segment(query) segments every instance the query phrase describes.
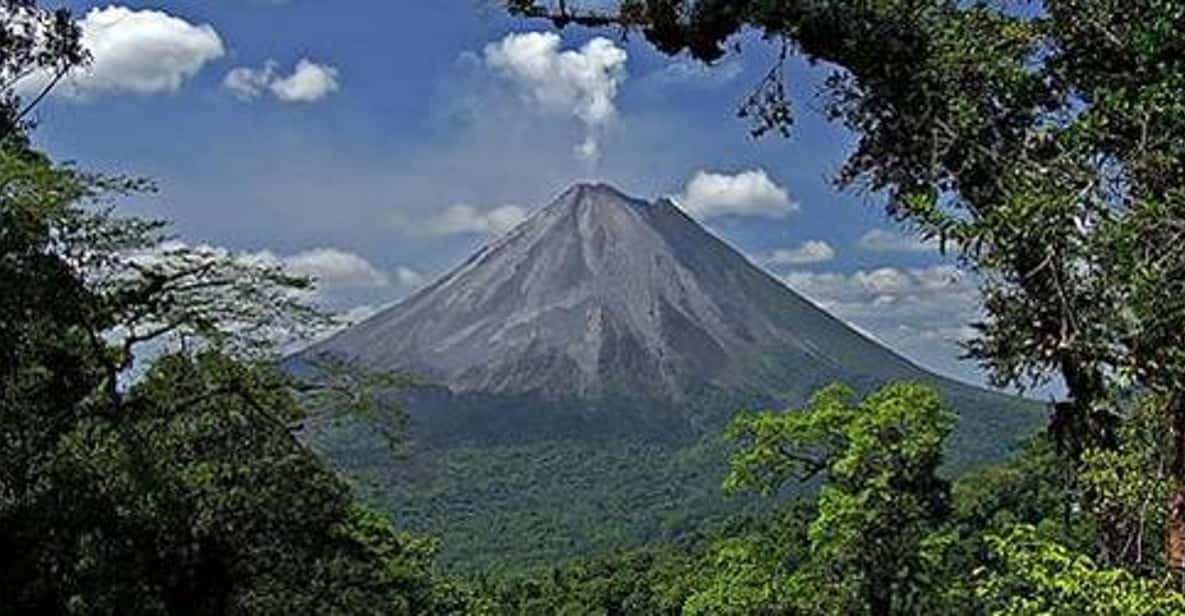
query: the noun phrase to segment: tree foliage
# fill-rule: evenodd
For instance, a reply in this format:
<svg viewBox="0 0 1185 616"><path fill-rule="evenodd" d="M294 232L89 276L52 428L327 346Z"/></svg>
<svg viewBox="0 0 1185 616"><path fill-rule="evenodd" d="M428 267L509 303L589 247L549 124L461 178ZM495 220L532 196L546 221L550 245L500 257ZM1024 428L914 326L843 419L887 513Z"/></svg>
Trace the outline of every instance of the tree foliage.
<svg viewBox="0 0 1185 616"><path fill-rule="evenodd" d="M1136 616L1166 616L1185 612L1185 597L1164 583L1137 578L1125 569L1106 569L1098 567L1089 557L1072 552L1059 544L1041 536L1034 526L1020 525L1001 536L988 536L992 554L992 563L975 591L984 602L988 613L1001 616L1050 615L1089 615L1122 614Z"/></svg>
<svg viewBox="0 0 1185 616"><path fill-rule="evenodd" d="M62 78L72 70L89 62L89 53L82 47L80 30L67 9L51 11L40 8L37 0L3 0L0 4L0 77L0 141L23 140L30 124L29 117L34 108ZM44 78L31 100L23 100L16 92L17 83L40 75Z"/></svg>
<svg viewBox="0 0 1185 616"><path fill-rule="evenodd" d="M813 585L820 594L826 587L830 599L821 600L827 607L851 613L911 613L920 608L914 602L927 584L927 552L935 538L931 536L949 512L949 485L936 474L942 461L942 444L955 425L955 416L932 390L913 384L895 384L884 387L857 404L852 391L840 385L818 391L804 410L782 413L738 414L727 435L741 442L741 449L733 458L725 489L757 488L770 495L791 479L805 480L821 474L822 487L818 496L818 515L809 528L812 564L801 571L797 583Z"/></svg>
<svg viewBox="0 0 1185 616"><path fill-rule="evenodd" d="M436 584L430 570L433 552L422 541L404 537L358 509L350 489L296 438L312 402L347 412L369 405L371 380L342 370L318 384L301 383L278 371L261 351L275 329L297 330L323 323L322 315L299 304L292 293L309 284L272 267L247 263L232 256L166 245L158 223L120 219L92 201L139 185L134 182L95 177L54 165L41 155L15 146L0 153L0 315L0 553L0 611L7 613L243 613L302 612L462 613L463 592ZM130 374L138 350L149 342L161 346L148 371L134 379ZM376 387L389 388L401 380L377 379Z"/></svg>
<svg viewBox="0 0 1185 616"><path fill-rule="evenodd" d="M1131 390L1154 391L1169 412L1173 446L1165 553L1168 566L1185 572L1185 420L1181 288L1185 275L1185 251L1180 250L1185 172L1185 5L1177 0L1049 0L1040 3L960 2L953 0L857 0L829 2L798 0L624 0L609 8L583 9L570 2L507 0L510 12L555 22L638 31L660 51L714 62L743 28L754 28L792 52L836 68L822 86L825 116L851 129L859 142L835 180L842 186L858 185L886 194L888 212L954 253L981 277L985 316L968 352L990 369L996 384L1025 386L1061 377L1069 398L1056 404L1051 427L1070 465L1077 467L1087 449L1115 449L1127 409L1118 401ZM756 120L755 135L775 130L789 134L794 117L775 69L741 111Z"/></svg>
<svg viewBox="0 0 1185 616"><path fill-rule="evenodd" d="M13 83L46 69L58 76L86 59L77 45L77 29L67 12L46 13L33 2L9 1L1 5L0 74L5 122L0 140L0 556L0 613L13 614L471 613L481 609L466 591L436 578L432 543L396 532L387 519L359 506L349 486L305 447L298 435L306 420L343 413L394 416L382 395L409 382L404 376L364 375L344 364L325 362L319 380L300 381L276 368L276 342L320 331L330 319L302 301L311 282L272 265L174 241L163 222L116 216L112 208L119 198L151 187L141 180L96 175L56 163L30 147L24 117L36 99L22 106Z"/></svg>
<svg viewBox="0 0 1185 616"><path fill-rule="evenodd" d="M614 9L585 10L536 0L507 0L512 12L568 24L638 30L661 51L715 62L742 28L755 27L790 52L837 67L823 86L826 115L853 130L860 142L836 180L886 193L889 212L942 243L982 276L986 317L970 350L1002 384L1026 385L1061 376L1070 397L1057 405L1050 433L1008 463L951 484L942 472L943 447L955 418L937 394L916 384L890 384L861 400L841 385L823 389L799 412L738 414L726 433L737 444L724 488L773 495L802 480L818 488L817 497L777 515L751 517L675 544L575 561L532 579L478 581L479 592L438 575L435 542L398 531L388 517L358 504L352 489L300 439L311 423L342 416L376 419L397 442L402 424L385 394L416 382L402 375L368 375L347 362L322 357L316 382L277 370L277 342L326 327L329 318L303 301L311 282L266 263L176 241L162 222L116 216L117 200L152 187L136 178L101 176L56 163L30 146L31 111L59 79L88 60L69 12L42 10L34 0L3 0L0 17L0 612L20 614L394 613L399 614L830 614L834 613L1169 614L1185 612L1185 598L1172 587L1185 559L1185 250L1185 4L1174 0L1049 0L1035 10L949 0L697 0L624 0ZM780 61L741 108L757 135L794 128ZM26 101L18 93L17 82L45 84Z"/></svg>

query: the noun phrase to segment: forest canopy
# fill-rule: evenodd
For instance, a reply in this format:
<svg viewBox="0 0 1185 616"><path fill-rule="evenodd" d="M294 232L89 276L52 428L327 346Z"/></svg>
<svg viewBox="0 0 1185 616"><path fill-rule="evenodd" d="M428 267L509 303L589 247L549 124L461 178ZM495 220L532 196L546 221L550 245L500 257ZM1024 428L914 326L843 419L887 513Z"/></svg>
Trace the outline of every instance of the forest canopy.
<svg viewBox="0 0 1185 616"><path fill-rule="evenodd" d="M512 572L455 574L438 565L436 540L404 533L389 516L369 506L305 438L310 422L368 422L398 446L403 423L391 395L417 382L406 374L372 374L353 364L326 360L311 377L281 370L282 342L322 332L334 319L304 300L312 281L278 267L179 242L164 221L123 216L118 204L154 187L145 179L96 173L55 160L34 144L36 108L60 79L90 61L72 14L27 0L0 2L0 614L917 614L1185 614L1185 175L1185 1L1048 0L1040 4L904 0L630 0L583 9L574 2L505 1L509 13L554 24L637 33L661 52L713 63L728 54L739 33L753 29L783 51L831 66L823 112L859 140L835 182L884 193L888 213L935 241L980 277L984 317L967 351L1002 385L1026 387L1060 378L1068 393L1053 405L1050 426L1007 461L962 477L943 472L943 454L956 414L936 392L919 383L891 383L863 396L841 383L821 389L801 408L738 411L723 436L731 444L724 492L755 492L770 500L766 510L688 533L682 540ZM795 118L779 63L739 107L754 136L777 134L793 139ZM35 73L50 75L44 88L22 96L15 84ZM799 482L811 488L786 499Z"/></svg>
<svg viewBox="0 0 1185 616"><path fill-rule="evenodd" d="M577 4L511 0L505 4L512 14L549 20L557 26L580 25L639 33L659 51L711 62L723 57L736 34L751 28L785 51L835 68L821 88L825 115L855 133L859 143L834 181L841 187L862 186L887 194L887 212L957 256L965 267L979 275L985 316L967 350L1002 385L1026 386L1060 378L1069 392L1056 406L1050 429L1072 474L1085 474L1086 459L1121 450L1122 427L1150 406L1163 405L1171 448L1164 553L1170 571L1185 572L1185 413L1182 311L1185 257L1178 242L1185 219L1185 3L1170 1L1049 0L1044 2L957 2L948 0L819 2L788 0L630 0L582 10ZM753 119L755 136L774 131L791 136L795 116L786 96L779 65L741 107L741 115ZM1103 552L1112 556L1127 549L1127 538L1107 538Z"/></svg>

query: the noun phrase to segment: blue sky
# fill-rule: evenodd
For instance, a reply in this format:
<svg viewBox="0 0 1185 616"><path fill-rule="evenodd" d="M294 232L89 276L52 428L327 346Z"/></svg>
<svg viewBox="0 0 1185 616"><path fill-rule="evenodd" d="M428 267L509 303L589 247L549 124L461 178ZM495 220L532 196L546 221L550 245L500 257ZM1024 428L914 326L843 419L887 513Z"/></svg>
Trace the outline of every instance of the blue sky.
<svg viewBox="0 0 1185 616"><path fill-rule="evenodd" d="M554 38L546 24L507 19L493 0L200 0L115 3L65 2L82 20L96 63L38 109L37 141L54 155L96 169L153 177L160 194L122 204L126 212L169 218L186 241L269 255L322 278L321 302L360 315L404 296L579 179L605 180L643 198L670 195L708 227L817 303L929 368L970 381L983 381L975 366L957 360L957 341L976 314L974 284L928 247L910 241L882 214L877 196L838 192L830 183L853 138L819 116L815 89L829 69L791 60L786 69L799 118L793 138L753 140L734 110L772 64L774 51L757 37L742 37L740 50L712 68L655 54L641 41L622 41L611 33L569 30Z"/></svg>

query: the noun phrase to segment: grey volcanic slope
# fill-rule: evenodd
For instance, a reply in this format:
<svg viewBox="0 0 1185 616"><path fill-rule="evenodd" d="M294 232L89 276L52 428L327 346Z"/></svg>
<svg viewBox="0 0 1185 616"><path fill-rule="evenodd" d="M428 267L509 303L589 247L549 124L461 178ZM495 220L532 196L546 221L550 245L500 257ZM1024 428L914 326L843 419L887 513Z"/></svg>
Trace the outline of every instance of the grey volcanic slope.
<svg viewBox="0 0 1185 616"><path fill-rule="evenodd" d="M999 406L1015 400L931 375L837 320L747 261L742 255L706 231L666 199L652 203L628 197L608 186L583 184L572 187L505 236L484 247L462 265L403 302L323 342L310 351L354 356L373 368L409 370L429 377L457 393L538 394L552 398L624 395L677 402L706 389L780 397L801 395L833 379L863 385L895 379L919 379L937 384L953 399L975 398Z"/></svg>
<svg viewBox="0 0 1185 616"><path fill-rule="evenodd" d="M310 350L358 357L376 368L412 370L445 385L406 394L412 457L392 458L387 443L358 426L332 427L315 436L316 445L340 470L376 489L374 497L408 529L442 537L445 563L461 569L518 571L644 543L675 540L733 514L770 506L759 501L723 498L720 489L731 447L718 435L736 408L793 408L816 388L838 380L864 391L887 380L908 379L936 385L960 413L959 429L947 444L949 469L957 472L1000 459L1044 421L1035 403L975 388L929 374L818 309L701 228L667 200L650 203L629 198L604 185L580 185L562 194L557 200L418 294Z"/></svg>

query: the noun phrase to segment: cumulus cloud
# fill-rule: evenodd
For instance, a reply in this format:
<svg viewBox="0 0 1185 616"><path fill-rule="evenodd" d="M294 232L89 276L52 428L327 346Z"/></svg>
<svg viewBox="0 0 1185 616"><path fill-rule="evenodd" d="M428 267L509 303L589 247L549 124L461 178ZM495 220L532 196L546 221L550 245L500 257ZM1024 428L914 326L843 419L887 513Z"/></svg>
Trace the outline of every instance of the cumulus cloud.
<svg viewBox="0 0 1185 616"><path fill-rule="evenodd" d="M850 274L832 273L792 272L785 277L785 281L792 287L824 306L840 308L850 314L858 314L861 308L877 304L902 303L901 299L919 306L937 303L933 300L946 300L953 296L968 298L976 296L977 288L971 279L956 268L948 265L939 265L926 268L911 268L883 267L870 270L860 270Z"/></svg>
<svg viewBox="0 0 1185 616"><path fill-rule="evenodd" d="M400 286L408 288L416 288L422 286L426 281L425 276L417 270L404 266L400 266L395 271L395 279Z"/></svg>
<svg viewBox="0 0 1185 616"><path fill-rule="evenodd" d="M302 58L297 63L292 72L286 76L279 73L279 63L270 60L260 69L245 67L237 67L229 71L223 81L223 86L233 95L244 102L254 100L268 92L280 101L290 103L310 103L318 101L339 90L339 70L334 66Z"/></svg>
<svg viewBox="0 0 1185 616"><path fill-rule="evenodd" d="M290 290L290 297L303 302L315 304L327 310L358 289L386 289L404 293L422 285L425 279L419 272L405 266L396 268L391 278L358 254L334 248L319 248L283 255L270 250L250 251L234 251L224 247L205 244L191 245L178 241L168 241L152 250L131 256L132 260L147 265L160 262L164 254L179 251L187 251L206 259L232 258L250 266L279 267L291 275L306 276L314 280L313 288ZM344 310L336 310L332 323L315 331L306 331L294 337L291 332L279 330L272 332L276 343L283 353L294 352L308 343L328 337L343 328L362 321L393 304L374 305L366 304ZM345 295L332 293L336 291L345 291Z"/></svg>
<svg viewBox="0 0 1185 616"><path fill-rule="evenodd" d="M892 347L941 371L951 373L950 358L961 353L959 343L975 335L970 325L981 318L980 301L976 280L948 264L911 269L888 267L845 273L792 272L782 278L786 284L824 309ZM961 372L963 378L970 376L967 372Z"/></svg>
<svg viewBox="0 0 1185 616"><path fill-rule="evenodd" d="M820 263L833 260L836 255L834 248L825 241L817 240L810 240L795 248L775 250L762 261L769 265L794 265Z"/></svg>
<svg viewBox="0 0 1185 616"><path fill-rule="evenodd" d="M89 66L77 69L62 80L52 92L57 96L83 101L99 96L129 93L140 94L172 93L178 91L186 80L197 74L206 64L224 56L226 52L222 39L210 24L196 25L160 10L136 10L118 6L90 9L79 23L82 44L91 53L92 61ZM26 78L17 87L23 93L40 92L50 81L51 75L39 73Z"/></svg>
<svg viewBox="0 0 1185 616"><path fill-rule="evenodd" d="M338 76L339 72L337 68L326 64L319 64L306 59L301 59L297 64L294 71L291 75L279 79L271 84L271 89L274 95L279 99L286 102L314 102L339 89Z"/></svg>
<svg viewBox="0 0 1185 616"><path fill-rule="evenodd" d="M937 244L933 242L924 242L916 238L903 235L895 232L882 229L874 229L864 234L859 241L860 248L877 252L927 252L937 249Z"/></svg>
<svg viewBox="0 0 1185 616"><path fill-rule="evenodd" d="M682 209L692 216L704 220L725 215L754 216L781 219L798 210L800 205L790 198L785 188L775 183L763 169L754 169L732 175L705 171L700 171L696 173L676 200Z"/></svg>
<svg viewBox="0 0 1185 616"><path fill-rule="evenodd" d="M730 60L715 64L706 64L700 61L685 57L677 59L648 77L660 84L676 84L708 88L722 86L734 80L743 73L743 66L738 60Z"/></svg>
<svg viewBox="0 0 1185 616"><path fill-rule="evenodd" d="M242 262L263 266L279 266L292 275L309 277L315 280L317 292L341 289L387 287L390 283L390 278L364 258L354 253L334 248L317 248L282 256L270 250L251 251L233 251L223 247L206 244L192 245L177 241L170 241L163 244L154 251L145 253L137 258L149 263L158 258L157 253L187 250L213 258L223 258L232 257Z"/></svg>
<svg viewBox="0 0 1185 616"><path fill-rule="evenodd" d="M375 288L389 286L390 279L368 261L359 255L334 248L317 248L286 256L278 257L269 252L259 253L283 264L287 270L294 274L315 279L320 290L328 290L346 288Z"/></svg>
<svg viewBox="0 0 1185 616"><path fill-rule="evenodd" d="M512 205L505 205L484 211L466 204L459 204L448 207L438 214L423 220L412 220L399 212L391 216L391 220L395 227L410 235L434 237L470 234L496 236L508 232L526 218L527 212L523 207Z"/></svg>
<svg viewBox="0 0 1185 616"><path fill-rule="evenodd" d="M270 60L261 70L247 67L237 67L230 70L223 79L223 87L240 100L245 102L253 100L264 94L268 89L269 85L275 80L275 71L278 65Z"/></svg>
<svg viewBox="0 0 1185 616"><path fill-rule="evenodd" d="M626 80L628 53L609 39L598 37L591 40L578 50L561 50L562 39L555 33L532 32L508 35L500 41L487 45L484 50L485 65L512 81L526 100L542 112L573 116L585 126L585 140L575 148L577 153L584 160L594 161L599 158L601 133L612 123L617 114L615 102L620 86Z"/></svg>

